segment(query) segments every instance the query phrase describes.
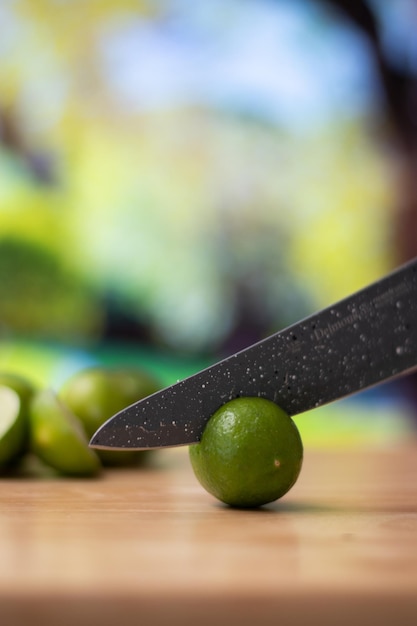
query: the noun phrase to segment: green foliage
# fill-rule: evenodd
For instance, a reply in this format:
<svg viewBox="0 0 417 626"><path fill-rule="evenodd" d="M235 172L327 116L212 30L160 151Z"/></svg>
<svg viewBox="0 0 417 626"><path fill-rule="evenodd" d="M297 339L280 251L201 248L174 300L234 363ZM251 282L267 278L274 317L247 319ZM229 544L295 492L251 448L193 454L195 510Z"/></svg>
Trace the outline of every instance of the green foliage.
<svg viewBox="0 0 417 626"><path fill-rule="evenodd" d="M35 243L11 236L0 239L0 317L3 331L65 340L95 335L100 328L100 308L86 285L73 273L69 271L54 253Z"/></svg>
<svg viewBox="0 0 417 626"><path fill-rule="evenodd" d="M161 108L131 109L114 87L116 79L105 70L106 50L111 52L113 36L129 35L132 20L160 31L162 44L167 3L133 0L100 0L68 2L22 0L7 5L2 16L5 36L0 52L0 118L6 111L12 132L0 153L0 324L12 331L71 339L95 334L100 328L100 312L93 293L88 293L88 283L99 293L111 292L130 313L148 324L156 340L177 350L194 352L216 349L227 337L245 305L268 332L293 321L377 278L391 263L389 251L393 196L386 158L367 131L369 120L359 117L349 121L340 117L332 124L311 130L286 128L261 116L242 115L242 103L178 102L168 99ZM53 176L48 186L30 177L30 158L47 156L53 164ZM218 23L215 38L233 37L233 24ZM129 61L139 74L147 64L134 56ZM331 20L323 25L330 32Z"/></svg>

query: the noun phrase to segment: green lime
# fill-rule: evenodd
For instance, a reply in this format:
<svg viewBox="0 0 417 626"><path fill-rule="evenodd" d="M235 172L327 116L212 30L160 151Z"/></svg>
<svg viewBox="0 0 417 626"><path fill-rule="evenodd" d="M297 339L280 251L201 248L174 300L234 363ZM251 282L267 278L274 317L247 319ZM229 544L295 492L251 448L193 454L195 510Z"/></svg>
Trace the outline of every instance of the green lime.
<svg viewBox="0 0 417 626"><path fill-rule="evenodd" d="M27 407L30 400L35 391L35 386L28 379L21 375L10 372L0 372L0 384L11 388L17 392L23 404Z"/></svg>
<svg viewBox="0 0 417 626"><path fill-rule="evenodd" d="M0 387L0 466L4 466L15 459L23 450L26 440L26 415L20 398L17 392L10 387L2 385Z"/></svg>
<svg viewBox="0 0 417 626"><path fill-rule="evenodd" d="M79 418L83 424L88 436L91 437L104 422L122 409L147 396L157 391L161 387L154 378L141 370L133 368L115 368L93 367L79 371L64 383L59 393L60 398ZM148 452L142 451L109 451L99 450L97 453L105 465L122 465L141 462Z"/></svg>
<svg viewBox="0 0 417 626"><path fill-rule="evenodd" d="M32 397L35 392L35 386L25 377L15 373L2 371L4 372L0 372L0 386L4 386L11 389L16 392L19 397L20 403L19 429L18 444L16 441L16 451L10 459L12 461L17 461L27 449L28 429L28 418L29 404Z"/></svg>
<svg viewBox="0 0 417 626"><path fill-rule="evenodd" d="M255 397L241 397L233 400L220 407L209 420L203 433L200 443L189 447L190 460L196 477L206 490L224 503L237 507L256 507L273 501L283 496L295 483L301 470L303 455L303 444L298 430L292 419L276 404L266 399Z"/></svg>
<svg viewBox="0 0 417 626"><path fill-rule="evenodd" d="M94 451L89 448L87 437L82 425L78 419L71 411L56 395L52 390L46 389L35 394L30 405L30 448L41 460L61 473L67 475L92 475L98 472L101 466L100 460Z"/></svg>

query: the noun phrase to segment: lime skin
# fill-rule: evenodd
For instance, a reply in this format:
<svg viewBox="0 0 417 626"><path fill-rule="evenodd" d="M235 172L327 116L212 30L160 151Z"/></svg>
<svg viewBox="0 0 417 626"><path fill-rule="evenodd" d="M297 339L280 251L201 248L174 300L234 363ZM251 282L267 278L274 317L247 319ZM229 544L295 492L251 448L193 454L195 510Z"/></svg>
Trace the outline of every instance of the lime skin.
<svg viewBox="0 0 417 626"><path fill-rule="evenodd" d="M10 387L4 385L0 385L0 467L3 468L7 466L23 453L26 437L26 418L20 397L16 391Z"/></svg>
<svg viewBox="0 0 417 626"><path fill-rule="evenodd" d="M7 435L2 436L0 444L0 467L12 464L17 463L26 451L28 446L28 419L29 403L36 389L32 382L22 375L11 372L0 371L0 386L3 386L15 392L19 399L20 408L15 423Z"/></svg>
<svg viewBox="0 0 417 626"><path fill-rule="evenodd" d="M78 371L65 382L59 392L59 397L81 421L89 438L91 437L104 422L121 410L139 400L159 390L161 385L148 373L133 367L109 367L95 366ZM98 450L97 454L105 466L143 465L149 455L149 451L140 451L128 450L124 451Z"/></svg>
<svg viewBox="0 0 417 626"><path fill-rule="evenodd" d="M36 393L31 400L29 415L30 437L30 450L47 465L53 468L63 475L74 476L91 476L97 474L101 468L100 460L94 451L89 448L85 431L80 421L52 390L46 388Z"/></svg>
<svg viewBox="0 0 417 626"><path fill-rule="evenodd" d="M218 409L209 420L199 443L189 447L189 455L192 467L199 482L207 491L221 501L233 507L248 508L258 507L277 500L287 493L295 483L301 470L303 458L303 446L300 434L293 420L275 403L263 398L255 397L240 397L228 402Z"/></svg>
<svg viewBox="0 0 417 626"><path fill-rule="evenodd" d="M156 391L160 388L159 384L148 374L133 368L108 368L97 366L78 371L64 383L59 392L60 399L80 418L88 435L90 438L102 424L120 410Z"/></svg>
<svg viewBox="0 0 417 626"><path fill-rule="evenodd" d="M18 394L26 411L27 406L36 390L36 388L34 384L24 376L16 373L0 371L0 384L11 388Z"/></svg>

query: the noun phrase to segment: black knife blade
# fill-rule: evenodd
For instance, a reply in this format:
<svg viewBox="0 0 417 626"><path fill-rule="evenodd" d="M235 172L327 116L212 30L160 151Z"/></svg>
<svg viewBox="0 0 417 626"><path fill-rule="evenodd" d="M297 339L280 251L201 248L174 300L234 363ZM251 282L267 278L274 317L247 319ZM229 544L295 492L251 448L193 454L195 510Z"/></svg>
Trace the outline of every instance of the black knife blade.
<svg viewBox="0 0 417 626"><path fill-rule="evenodd" d="M417 365L417 258L378 281L333 305L195 374L122 410L101 426L91 439L90 446L97 448L126 449L144 449L192 444L198 442L209 418L224 403L238 396L258 396L273 400L292 416L344 397L414 369Z"/></svg>

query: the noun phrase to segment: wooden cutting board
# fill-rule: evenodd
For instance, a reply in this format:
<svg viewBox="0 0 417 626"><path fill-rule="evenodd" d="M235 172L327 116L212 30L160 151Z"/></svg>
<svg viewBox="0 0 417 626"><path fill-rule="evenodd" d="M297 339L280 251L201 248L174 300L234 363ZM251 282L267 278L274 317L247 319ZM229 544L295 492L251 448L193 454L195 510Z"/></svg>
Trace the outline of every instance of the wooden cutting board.
<svg viewBox="0 0 417 626"><path fill-rule="evenodd" d="M99 479L0 479L0 622L1 626L54 625L83 625L195 624L261 624L296 625L391 624L399 626L417 625L417 442L392 448L325 451L307 449L302 474L296 486L280 501L256 511L233 510L218 503L198 485L190 468L186 448L160 451L154 456L154 465L146 470L107 470Z"/></svg>

